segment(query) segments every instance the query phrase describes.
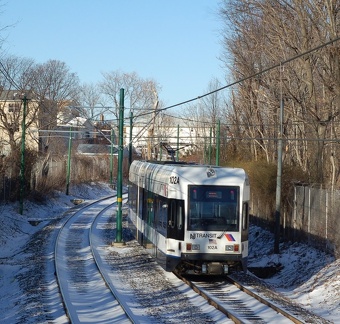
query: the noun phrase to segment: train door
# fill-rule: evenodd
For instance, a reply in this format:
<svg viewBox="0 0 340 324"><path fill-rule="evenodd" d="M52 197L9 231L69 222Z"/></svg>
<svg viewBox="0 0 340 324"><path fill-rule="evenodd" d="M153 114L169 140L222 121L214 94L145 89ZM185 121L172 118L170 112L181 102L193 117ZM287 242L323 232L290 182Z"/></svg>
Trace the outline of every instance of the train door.
<svg viewBox="0 0 340 324"><path fill-rule="evenodd" d="M167 233L167 238L171 238L182 241L184 240L184 202L183 200L179 200L171 199L169 202L168 216Z"/></svg>
<svg viewBox="0 0 340 324"><path fill-rule="evenodd" d="M244 272L248 271L247 270L248 250L248 243L249 223L249 207L248 202L244 202L242 208L242 215L241 232L242 252L242 267Z"/></svg>
<svg viewBox="0 0 340 324"><path fill-rule="evenodd" d="M249 209L248 202L244 202L242 208L242 221L241 236L241 240L244 241L248 241L249 223Z"/></svg>

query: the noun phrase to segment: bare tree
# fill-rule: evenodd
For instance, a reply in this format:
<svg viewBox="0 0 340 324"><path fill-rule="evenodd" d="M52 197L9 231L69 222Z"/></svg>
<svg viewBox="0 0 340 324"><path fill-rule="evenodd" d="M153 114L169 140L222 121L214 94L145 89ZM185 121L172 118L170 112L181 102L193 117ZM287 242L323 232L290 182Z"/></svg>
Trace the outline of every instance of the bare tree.
<svg viewBox="0 0 340 324"><path fill-rule="evenodd" d="M119 71L112 71L114 72L103 73L104 80L100 84L101 89L103 94L113 103L114 107L113 111L110 112L118 119L119 101L120 89L124 89L124 104L127 109L133 113L135 117L141 116L146 116L144 120L151 119L155 104L158 99L158 94L160 90L160 86L153 80L145 79L140 78L135 72L131 73L123 73ZM150 113L150 116L147 114Z"/></svg>
<svg viewBox="0 0 340 324"><path fill-rule="evenodd" d="M10 151L15 151L19 146L21 139L21 126L23 114L23 104L22 100L26 94L27 98L32 98L31 80L31 72L34 64L33 60L12 56L5 57L1 60L0 93L1 97L0 112L0 133L3 134L2 142L10 146ZM26 108L26 121L25 128L26 128L35 123L38 110L37 105L28 104Z"/></svg>
<svg viewBox="0 0 340 324"><path fill-rule="evenodd" d="M335 0L329 0L321 2L312 0L273 1L269 0L263 1L254 0L248 1L225 1L221 9L221 13L228 29L224 36L225 49L223 59L236 80L257 74L256 78L250 79L238 84L233 97L233 106L235 122L243 124L243 133L251 139L251 147L253 157L265 156L268 161L276 159L276 147L269 142L276 143L280 102L284 101L284 118L285 156L286 163L299 166L309 173L312 180L321 183L325 182L331 159L325 161L325 156L335 157L337 147L331 144L337 133L337 121L339 113L340 63L339 45L335 43L316 51L311 50L339 35L339 3ZM293 57L297 58L281 67L263 74L258 74L263 70Z"/></svg>
<svg viewBox="0 0 340 324"><path fill-rule="evenodd" d="M81 111L83 116L92 120L96 120L100 116L105 114L107 108L105 108L104 100L103 100L99 85L91 83L87 84L85 82L80 88L79 98L78 100L80 105Z"/></svg>
<svg viewBox="0 0 340 324"><path fill-rule="evenodd" d="M200 143L200 139L203 139L205 135L204 134L204 123L201 122L204 120L204 116L201 108L200 101L199 101L194 104L189 105L184 111L182 117L185 117L184 122L189 129L190 127L191 133L190 131L190 136L192 136L192 141L196 143Z"/></svg>
<svg viewBox="0 0 340 324"><path fill-rule="evenodd" d="M78 97L79 87L79 80L77 75L71 71L64 62L54 60L50 60L45 63L36 65L33 70L33 88L36 96L39 102L39 114L38 119L39 125L39 129L48 131L55 128L57 124L58 114L71 105L71 106L75 104ZM44 139L40 138L40 145L41 149L48 148L51 134L47 131L44 135Z"/></svg>
<svg viewBox="0 0 340 324"><path fill-rule="evenodd" d="M211 129L212 137L212 144L216 144L217 128L218 122L226 122L222 120L225 101L223 93L215 90L219 89L221 85L220 81L216 78L213 78L209 83L206 92L212 94L201 98L193 104L187 107L184 114L185 118L185 123L190 130L190 136L196 139L193 141L197 144L199 150L203 151L206 144L209 143L210 131Z"/></svg>
<svg viewBox="0 0 340 324"><path fill-rule="evenodd" d="M217 126L218 121L221 120L224 101L223 93L219 92L213 92L217 89L221 87L220 81L216 78L215 78L210 81L208 85L207 92L211 94L203 98L199 106L202 110L202 114L204 117L203 121L207 123L208 127L212 129L212 133L213 143L215 143L216 134Z"/></svg>
<svg viewBox="0 0 340 324"><path fill-rule="evenodd" d="M119 71L115 71L107 73L103 73L104 80L100 84L102 92L109 101L113 103L113 109L109 111L116 119L118 125L120 98L120 90L124 88L124 101L125 111L128 111L133 114L133 119L135 123L144 124L146 126L142 128L141 132L148 134L148 148L147 155L151 158L155 146L151 139L153 132L154 134L155 124L157 114L156 109L161 108L161 104L158 99L158 92L160 91L160 87L154 80L148 79L143 79L134 72L132 73L123 73ZM128 118L127 113L124 118Z"/></svg>

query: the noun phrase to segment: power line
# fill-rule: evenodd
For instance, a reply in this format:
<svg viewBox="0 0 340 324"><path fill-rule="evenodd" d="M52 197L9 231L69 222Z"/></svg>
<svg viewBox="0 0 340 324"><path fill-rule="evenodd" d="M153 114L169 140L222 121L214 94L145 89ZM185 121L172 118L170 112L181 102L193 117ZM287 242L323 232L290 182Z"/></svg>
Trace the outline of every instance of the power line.
<svg viewBox="0 0 340 324"><path fill-rule="evenodd" d="M162 111L166 110L182 105L189 103L215 93L223 90L230 87L243 82L252 78L254 78L265 73L277 68L297 59L309 54L320 49L340 40L340 36L336 38L331 40L316 47L287 59L287 60L280 62L269 67L256 73L255 73L224 86L192 99L187 100L158 110Z"/></svg>
<svg viewBox="0 0 340 324"><path fill-rule="evenodd" d="M189 99L173 105L163 108L157 109L156 116L160 114L161 112L198 100L215 93L226 89L240 83L263 74L271 70L281 67L286 64L320 49L340 40L340 36L336 38L331 40L309 50L294 56L286 60L273 65L256 73L250 75L231 83L202 95L195 98ZM1 61L0 62L0 71L4 76L16 89L16 90L20 90L20 88L9 74ZM135 118L145 116L154 113L153 109L152 111L146 112L133 117ZM115 109L118 107L97 107L103 109ZM147 123L144 128L141 130L137 136L139 136L143 130L147 127ZM92 126L100 132L97 126L92 124ZM82 107L77 106L78 110ZM133 110L137 108L129 108ZM133 140L137 139L135 137Z"/></svg>

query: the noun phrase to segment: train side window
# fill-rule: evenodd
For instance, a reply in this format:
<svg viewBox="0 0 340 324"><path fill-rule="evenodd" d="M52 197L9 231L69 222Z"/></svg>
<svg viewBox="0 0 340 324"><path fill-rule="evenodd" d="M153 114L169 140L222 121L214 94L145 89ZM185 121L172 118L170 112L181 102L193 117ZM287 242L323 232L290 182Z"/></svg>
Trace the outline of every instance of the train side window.
<svg viewBox="0 0 340 324"><path fill-rule="evenodd" d="M175 200L171 200L170 206L170 210L169 225L172 229L173 228L175 227L176 213L176 202Z"/></svg>
<svg viewBox="0 0 340 324"><path fill-rule="evenodd" d="M145 189L141 188L140 201L140 212L139 214L141 218L145 221L147 218L148 210L147 201L145 197L147 197L147 191L146 193Z"/></svg>
<svg viewBox="0 0 340 324"><path fill-rule="evenodd" d="M184 210L184 201L178 201L177 206L177 227L180 231L183 227L183 222L184 216L183 218Z"/></svg>
<svg viewBox="0 0 340 324"><path fill-rule="evenodd" d="M160 234L166 235L167 223L168 208L168 204L166 199L160 196L158 196L157 205L158 206L156 214L157 220L156 219L157 225L157 227Z"/></svg>
<svg viewBox="0 0 340 324"><path fill-rule="evenodd" d="M152 226L154 225L154 221L155 213L154 206L155 196L152 192L148 192L147 205L148 214L147 217L147 223Z"/></svg>
<svg viewBox="0 0 340 324"><path fill-rule="evenodd" d="M249 207L248 209L248 204L246 201L244 204L243 202L242 213L242 230L246 230L248 227L249 217L248 213Z"/></svg>

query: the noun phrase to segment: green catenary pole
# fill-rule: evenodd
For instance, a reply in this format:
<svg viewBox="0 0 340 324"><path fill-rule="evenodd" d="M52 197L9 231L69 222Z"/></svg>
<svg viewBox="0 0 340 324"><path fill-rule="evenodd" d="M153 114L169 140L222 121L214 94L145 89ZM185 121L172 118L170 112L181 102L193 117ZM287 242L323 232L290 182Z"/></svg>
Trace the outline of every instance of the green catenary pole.
<svg viewBox="0 0 340 324"><path fill-rule="evenodd" d="M24 196L25 178L25 138L26 126L25 121L26 117L27 99L26 94L23 99L23 109L22 126L22 130L21 151L21 160L20 181L20 209L19 211L22 216L23 213L23 200Z"/></svg>
<svg viewBox="0 0 340 324"><path fill-rule="evenodd" d="M70 128L69 138L68 151L67 169L66 184L66 195L69 195L69 187L70 181L71 163L71 157L72 139L72 125Z"/></svg>
<svg viewBox="0 0 340 324"><path fill-rule="evenodd" d="M209 165L211 165L212 153L212 128L210 128L210 132L209 143Z"/></svg>
<svg viewBox="0 0 340 324"><path fill-rule="evenodd" d="M113 152L114 136L114 131L112 127L111 130L110 138L111 137L110 139L111 141L110 160L110 185L113 186Z"/></svg>
<svg viewBox="0 0 340 324"><path fill-rule="evenodd" d="M177 125L177 145L176 158L177 163L179 160L179 125Z"/></svg>
<svg viewBox="0 0 340 324"><path fill-rule="evenodd" d="M220 120L218 120L217 131L216 149L216 166L219 166L220 150Z"/></svg>
<svg viewBox="0 0 340 324"><path fill-rule="evenodd" d="M132 148L133 150L132 141L132 136L133 132L132 134L133 126L133 112L130 112L130 132L129 136L130 134L129 143L129 169L132 162Z"/></svg>
<svg viewBox="0 0 340 324"><path fill-rule="evenodd" d="M206 137L204 137L204 164L208 163L207 162L207 150Z"/></svg>
<svg viewBox="0 0 340 324"><path fill-rule="evenodd" d="M124 109L124 89L120 89L120 96L119 119L119 133L118 156L118 164L117 187L117 210L116 225L117 229L116 236L116 243L122 243L122 191L123 169L123 131Z"/></svg>

